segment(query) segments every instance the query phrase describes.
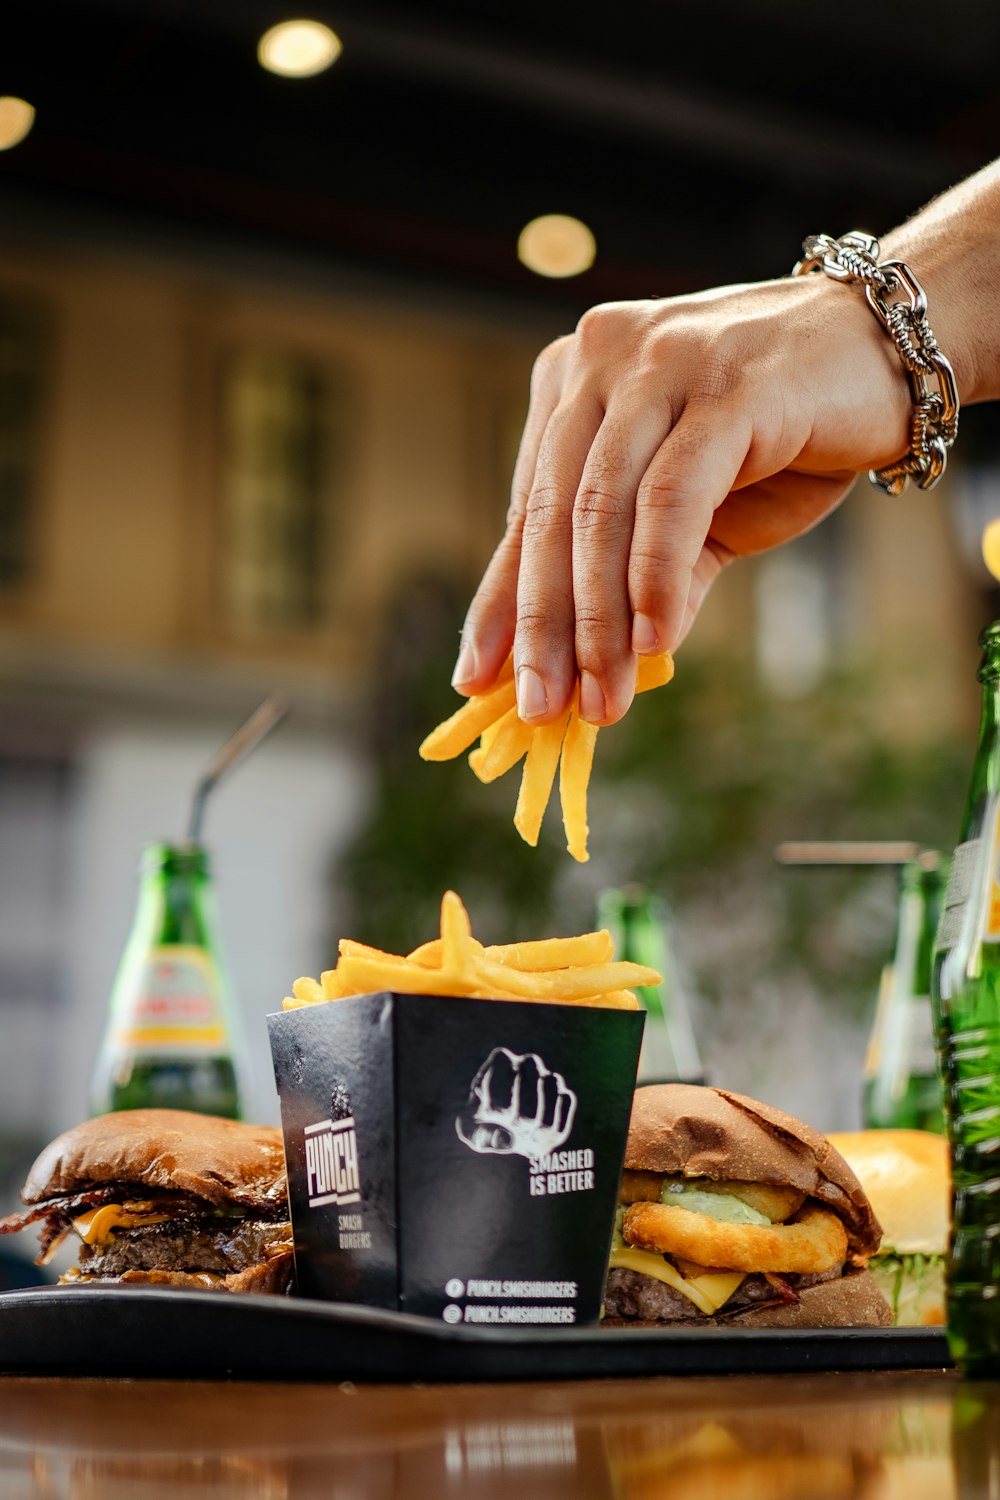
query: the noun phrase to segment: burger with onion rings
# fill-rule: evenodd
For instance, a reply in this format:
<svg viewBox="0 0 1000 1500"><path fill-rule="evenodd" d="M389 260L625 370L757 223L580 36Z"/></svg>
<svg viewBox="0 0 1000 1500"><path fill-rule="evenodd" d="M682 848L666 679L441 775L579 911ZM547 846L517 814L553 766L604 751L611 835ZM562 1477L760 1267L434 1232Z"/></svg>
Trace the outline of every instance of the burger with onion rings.
<svg viewBox="0 0 1000 1500"><path fill-rule="evenodd" d="M738 1326L805 1328L891 1325L892 1313L866 1266L880 1243L881 1229L858 1179L825 1137L783 1111L724 1090L683 1084L642 1087L635 1095L604 1303L604 1326Z"/></svg>

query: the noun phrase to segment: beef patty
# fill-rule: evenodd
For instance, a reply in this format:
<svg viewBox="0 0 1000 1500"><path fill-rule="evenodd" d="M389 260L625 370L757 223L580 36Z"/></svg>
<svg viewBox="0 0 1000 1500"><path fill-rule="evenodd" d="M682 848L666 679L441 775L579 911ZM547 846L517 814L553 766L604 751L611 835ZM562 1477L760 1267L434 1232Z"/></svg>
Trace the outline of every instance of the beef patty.
<svg viewBox="0 0 1000 1500"><path fill-rule="evenodd" d="M279 1251L291 1249L292 1236L289 1222L216 1217L188 1218L115 1231L109 1241L96 1246L82 1245L79 1258L81 1270L95 1276L117 1277L129 1270L204 1271L228 1274L265 1260Z"/></svg>
<svg viewBox="0 0 1000 1500"><path fill-rule="evenodd" d="M615 1268L610 1271L604 1297L605 1316L611 1318L651 1321L704 1323L706 1318L685 1295L655 1278L630 1270ZM718 1318L764 1303L780 1303L783 1299L763 1274L755 1273L746 1276L735 1292L714 1316ZM807 1275L786 1275L782 1279L795 1292L841 1276L844 1267L838 1266L826 1272Z"/></svg>

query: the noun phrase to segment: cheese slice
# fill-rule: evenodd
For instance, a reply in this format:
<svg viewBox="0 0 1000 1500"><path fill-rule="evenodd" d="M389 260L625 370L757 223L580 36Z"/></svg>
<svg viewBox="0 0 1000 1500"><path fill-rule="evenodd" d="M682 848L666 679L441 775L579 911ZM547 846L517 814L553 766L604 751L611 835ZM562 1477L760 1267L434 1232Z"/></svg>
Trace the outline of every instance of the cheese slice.
<svg viewBox="0 0 1000 1500"><path fill-rule="evenodd" d="M626 1269L652 1277L670 1286L686 1297L706 1316L711 1316L732 1296L745 1278L746 1273L725 1271L708 1273L695 1277L685 1277L663 1256L628 1246L612 1249L609 1267Z"/></svg>
<svg viewBox="0 0 1000 1500"><path fill-rule="evenodd" d="M137 1204L133 1206L112 1204L87 1211L72 1221L72 1227L84 1243L93 1246L110 1240L113 1231L120 1228L128 1228L165 1222L171 1215L157 1212L152 1204Z"/></svg>

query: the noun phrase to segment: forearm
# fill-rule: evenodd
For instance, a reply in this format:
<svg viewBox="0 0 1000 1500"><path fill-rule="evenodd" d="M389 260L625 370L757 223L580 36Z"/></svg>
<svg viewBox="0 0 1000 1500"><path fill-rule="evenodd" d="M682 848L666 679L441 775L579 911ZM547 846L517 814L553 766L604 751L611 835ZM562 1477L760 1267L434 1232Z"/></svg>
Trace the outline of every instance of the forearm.
<svg viewBox="0 0 1000 1500"><path fill-rule="evenodd" d="M906 224L888 234L882 242L882 256L905 260L925 289L928 301L928 320L943 352L953 366L961 402L968 403L1000 398L1000 160L933 201Z"/></svg>

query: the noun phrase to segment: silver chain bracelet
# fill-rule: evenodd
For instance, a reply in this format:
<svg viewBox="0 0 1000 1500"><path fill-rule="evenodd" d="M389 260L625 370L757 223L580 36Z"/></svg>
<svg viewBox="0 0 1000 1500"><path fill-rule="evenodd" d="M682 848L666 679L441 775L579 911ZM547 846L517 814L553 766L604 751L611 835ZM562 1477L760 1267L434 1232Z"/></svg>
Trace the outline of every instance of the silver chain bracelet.
<svg viewBox="0 0 1000 1500"><path fill-rule="evenodd" d="M918 280L902 260L879 261L880 241L861 231L851 231L838 239L822 234L809 236L803 243L803 257L792 270L793 276L819 270L836 280L862 283L868 304L890 336L907 373L914 404L910 427L910 449L904 457L883 469L869 471L869 482L890 495L902 494L912 478L923 491L934 487L945 470L948 451L953 444L958 430L959 402L952 366L939 349L927 320L926 296ZM927 378L937 376L938 391L930 390Z"/></svg>

